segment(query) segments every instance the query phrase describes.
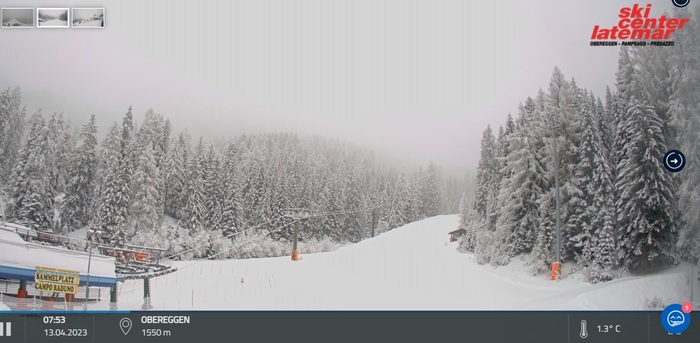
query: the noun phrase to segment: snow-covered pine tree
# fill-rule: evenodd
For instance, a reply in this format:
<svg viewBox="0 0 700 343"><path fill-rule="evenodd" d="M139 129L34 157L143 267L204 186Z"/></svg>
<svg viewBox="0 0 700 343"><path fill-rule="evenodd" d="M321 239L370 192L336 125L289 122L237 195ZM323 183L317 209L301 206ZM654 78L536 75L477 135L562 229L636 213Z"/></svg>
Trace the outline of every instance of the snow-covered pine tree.
<svg viewBox="0 0 700 343"><path fill-rule="evenodd" d="M578 234L570 239L574 242L575 253L578 257L579 264L586 267L590 265L594 257L594 244L593 239L597 229L592 220L600 209L594 207L594 195L597 190L593 182L594 175L596 170L596 160L599 160L600 134L598 130L598 115L595 108L595 99L592 95L581 89L578 95L578 111L581 117L581 124L582 128L580 144L576 148L576 154L578 158L578 163L574 171L573 185L581 191L580 207L578 205L575 221L570 219L570 224L577 224L580 228Z"/></svg>
<svg viewBox="0 0 700 343"><path fill-rule="evenodd" d="M122 176L128 184L129 183L138 162L138 152L135 150L138 145L135 136L136 129L133 120L132 108L130 106L124 116L122 122L120 146L120 163L122 166L123 171Z"/></svg>
<svg viewBox="0 0 700 343"><path fill-rule="evenodd" d="M150 144L147 144L140 149L139 163L134 173L131 186L134 192L130 198L129 214L127 225L127 235L130 237L137 235L142 235L151 233L160 229L159 203L160 195L157 188L158 184L159 174L156 164L153 149Z"/></svg>
<svg viewBox="0 0 700 343"><path fill-rule="evenodd" d="M178 136L177 140L173 142L172 147L167 154L163 170L165 183L164 188L165 214L180 220L186 202L185 185L187 177L187 172L186 168L189 164L190 146L190 138L186 131L182 131Z"/></svg>
<svg viewBox="0 0 700 343"><path fill-rule="evenodd" d="M366 186L368 185L362 180L358 170L351 170L347 187L345 204L348 211L358 211L346 214L345 226L346 234L351 242L358 242L368 236L366 230L369 226L367 220L367 212L359 210L368 208L368 200ZM354 166L359 167L358 163Z"/></svg>
<svg viewBox="0 0 700 343"><path fill-rule="evenodd" d="M506 119L505 130L505 135L506 137L514 133L516 129L516 126L513 117L509 112ZM509 143L505 140L502 148L503 150L503 154L504 156L508 155L509 149ZM527 107L527 103L525 106Z"/></svg>
<svg viewBox="0 0 700 343"><path fill-rule="evenodd" d="M319 178L316 174L319 172L314 164L313 166L312 158L305 152L303 157L300 156L299 162L299 178L298 183L300 186L298 193L298 207L304 209L310 209L312 210L319 207L319 201L318 194L321 192L317 190L318 183L315 181ZM301 221L300 226L303 230L299 229L304 233L299 234L305 238L316 237L316 238L320 237L320 226L318 220L310 220L308 221Z"/></svg>
<svg viewBox="0 0 700 343"><path fill-rule="evenodd" d="M67 171L70 165L71 158L75 145L75 140L69 124L64 120L63 115L54 113L49 119L47 124L49 132L48 139L49 155L51 156L46 161L50 176L51 186L54 194L64 193L68 176Z"/></svg>
<svg viewBox="0 0 700 343"><path fill-rule="evenodd" d="M476 185L473 207L481 218L485 219L489 218L490 201L495 201L495 197L498 193L500 187L497 183L500 179L500 174L499 169L507 162L499 163L497 159L499 155L497 149L496 142L490 126L487 127L482 136L480 158L479 163L477 168ZM505 146L505 142L501 143Z"/></svg>
<svg viewBox="0 0 700 343"><path fill-rule="evenodd" d="M411 189L412 185L410 179L406 173L407 172L400 172L393 188L392 196L393 195L389 201L390 206L388 214L388 223L390 228L396 228L409 223L413 218L415 210L411 200Z"/></svg>
<svg viewBox="0 0 700 343"><path fill-rule="evenodd" d="M103 142L98 174L99 186L99 194L96 203L96 214L91 224L93 232L91 239L101 243L116 247L125 247L131 238L127 234L127 222L129 218L129 213L131 190L130 185L136 162L136 146L133 136L134 129L132 110L130 106L122 121L121 128L115 123Z"/></svg>
<svg viewBox="0 0 700 343"><path fill-rule="evenodd" d="M164 201L163 197L164 189L164 174L163 169L166 152L163 141L164 140L165 120L161 114L157 114L150 108L145 114L143 122L136 135L134 144L141 149L147 145L152 148L154 162L159 175L156 188L160 196L157 202L157 206L160 222L164 214ZM140 158L140 151L133 151L135 158L134 168L136 168Z"/></svg>
<svg viewBox="0 0 700 343"><path fill-rule="evenodd" d="M0 156L4 157L6 148L5 147L8 140L7 136L9 133L8 127L10 123L12 115L12 104L13 100L10 93L10 88L8 88L0 93ZM11 171L6 169L9 167L5 162L2 166L2 171L8 170L7 171L2 173L2 180L5 180L5 178ZM3 159L3 162L7 161Z"/></svg>
<svg viewBox="0 0 700 343"><path fill-rule="evenodd" d="M52 230L53 208L53 200L54 196L47 164L49 157L49 130L46 122L40 110L32 116L30 123L30 130L28 139L20 153L19 159L15 169L12 181L13 186L6 209L6 216L30 227L41 230Z"/></svg>
<svg viewBox="0 0 700 343"><path fill-rule="evenodd" d="M640 99L645 99L654 109L660 119L663 126L662 131L667 146L672 147L678 147L676 127L671 124L671 119L669 115L669 103L672 89L671 70L671 64L673 61L673 56L678 54L677 51L665 49L640 49L640 47L632 47L633 54L631 59L634 66L634 71L632 75L634 88Z"/></svg>
<svg viewBox="0 0 700 343"><path fill-rule="evenodd" d="M183 215L180 219L181 223L180 225L188 229L192 236L196 235L203 231L206 213L205 184L205 169L204 143L202 138L200 138L195 153L188 166L188 175L185 187L186 191L187 199L185 206Z"/></svg>
<svg viewBox="0 0 700 343"><path fill-rule="evenodd" d="M683 52L673 51L665 49L641 49L635 47L632 61L634 65L633 84L641 96L637 99L643 99L649 105L653 107L662 124L662 132L665 144L668 149L680 149L679 132L687 128L677 126L672 117L674 113L670 111L672 93L678 89L674 87L674 64L678 61L678 57L683 55ZM687 172L685 169L683 174L670 174L672 183L671 187L677 206L678 198L683 191L679 191L681 183L687 180ZM699 68L695 66L691 66L684 77L686 79L692 79L695 75L695 82L699 79L697 75ZM678 224L678 230L683 228L680 215L678 212L679 217L671 219ZM692 33L693 26L689 26L684 34ZM688 15L686 11L677 11L679 16ZM693 41L686 41L688 48L692 49ZM686 92L685 96L690 95L686 90L681 92ZM689 89L697 89L695 85ZM697 96L695 100L689 100L697 103ZM696 113L693 117L698 117Z"/></svg>
<svg viewBox="0 0 700 343"><path fill-rule="evenodd" d="M269 200L268 204L269 208L266 215L270 221L268 226L270 237L274 240L291 240L293 235L293 227L287 224L289 219L284 217L288 208L296 208L293 204L293 196L294 188L293 181L290 174L290 156L293 155L292 147L288 143L289 137L282 134L269 137L274 145L269 157L269 162L271 166L267 179L269 180L266 192Z"/></svg>
<svg viewBox="0 0 700 343"><path fill-rule="evenodd" d="M336 212L340 210L340 208L336 203L337 199L334 195L334 191L327 180L322 182L320 193L318 195L317 207L313 212L322 213ZM334 215L326 215L318 219L319 223L319 227L316 234L316 238L332 237L336 239L338 238L333 236L336 230L338 230L339 226L338 218Z"/></svg>
<svg viewBox="0 0 700 343"><path fill-rule="evenodd" d="M103 231L106 222L102 211L107 200L106 196L109 194L106 190L110 181L109 177L119 168L120 146L120 129L118 123L114 122L100 146L99 157L94 179L95 189L95 196L90 213L91 213L90 224L91 233L89 239L99 242L105 242L109 239L107 233Z"/></svg>
<svg viewBox="0 0 700 343"><path fill-rule="evenodd" d="M630 137L629 129L626 125L626 113L630 99L633 95L633 78L634 68L631 61L628 47L622 47L618 59L618 68L615 75L615 85L616 91L607 106L609 118L612 119L611 130L612 143L611 150L610 161L619 161L626 156L628 156L628 151L626 150L629 146ZM616 186L619 182L619 163L613 166L611 162L613 170L613 182ZM616 209L616 213L620 211L617 206L620 202L621 195L615 186L614 198ZM619 243L621 227L617 222L617 214L614 218L616 231L615 240ZM626 254L620 252L618 259Z"/></svg>
<svg viewBox="0 0 700 343"><path fill-rule="evenodd" d="M381 231L379 231L380 225L384 224L386 229L389 228L387 220L390 206L389 198L390 199L389 195L393 190L393 184L389 181L391 176L386 170L378 173L376 182L372 187L376 192L375 194L374 205L377 206L373 212L374 221L373 232L373 237L381 233Z"/></svg>
<svg viewBox="0 0 700 343"><path fill-rule="evenodd" d="M133 120L132 107L130 106L122 121L120 145L119 164L117 169L110 172L111 176L108 186L104 211L111 214L111 218L107 218L107 223L103 231L108 233L107 239L110 245L118 247L125 247L131 238L128 234L129 209L132 195L131 183L138 161L137 142L135 136L136 129Z"/></svg>
<svg viewBox="0 0 700 343"><path fill-rule="evenodd" d="M681 151L685 154L688 161L700 161L700 103L700 88L696 85L700 84L700 23L700 6L695 6L691 16L685 11L674 12L674 17L691 17L687 27L675 34L679 47L671 57L671 68L672 94L670 95L669 112L670 123L678 134L677 139ZM700 195L700 166L696 163L688 163L685 168L680 174L681 183L679 189L679 211L682 215L684 227L681 233L679 244L680 250L685 259L693 258L695 263L700 257Z"/></svg>
<svg viewBox="0 0 700 343"><path fill-rule="evenodd" d="M230 143L225 156L222 174L223 183L222 186L223 197L221 225L222 233L224 237L233 238L233 235L243 230L243 212L240 194L240 183L237 171L237 163L238 155L237 148L235 143Z"/></svg>
<svg viewBox="0 0 700 343"><path fill-rule="evenodd" d="M150 109L145 112L143 123L136 133L135 144L140 147L150 145L154 156L154 161L158 162L162 162L165 153L163 139L164 141L164 133L165 120L161 114L155 113L153 109ZM132 128L132 132L137 131Z"/></svg>
<svg viewBox="0 0 700 343"><path fill-rule="evenodd" d="M407 216L409 222L410 222L426 218L424 211L423 186L425 183L426 174L422 167L417 171L409 174L408 171L403 171L407 173L406 178L407 176L408 185L406 186L409 191L409 200L410 198L408 209L405 213ZM400 189L396 189L395 192L398 193Z"/></svg>
<svg viewBox="0 0 700 343"><path fill-rule="evenodd" d="M268 223L272 218L270 217L268 191L269 186L269 182L265 173L261 168L264 166L254 166L249 168L248 181L245 196L246 221L254 225L258 225L264 223Z"/></svg>
<svg viewBox="0 0 700 343"><path fill-rule="evenodd" d="M540 114L536 112L528 113L525 107L521 106L520 110L519 127L508 139L512 150L508 157L498 199L499 207L499 213L496 225L497 231L495 237L499 245L497 254L503 254L501 262L505 262L508 258L522 253L526 253L532 250L538 227L539 207L537 203L538 196L543 192L543 187L545 183L544 172L536 156L537 140L537 127Z"/></svg>
<svg viewBox="0 0 700 343"><path fill-rule="evenodd" d="M594 230L592 249L591 253L592 257L591 263L590 282L608 281L614 278L614 271L617 267L617 252L618 250L615 227L615 210L614 197L613 170L609 158L610 152L604 148L605 139L599 139L595 149L596 153L594 159L595 170L592 182L593 196L593 214L591 217L591 226Z"/></svg>
<svg viewBox="0 0 700 343"><path fill-rule="evenodd" d="M507 163L507 157L511 151L510 143L508 141L508 137L514 133L516 128L515 123L511 114L509 113L507 116L505 127L503 129L502 134L499 127L499 136L497 142L498 155L499 167L499 178L497 181L496 185L500 187L501 180L503 176L502 172Z"/></svg>
<svg viewBox="0 0 700 343"><path fill-rule="evenodd" d="M610 87L606 87L605 102L597 105L599 107L598 114L598 130L600 134L601 151L604 151L607 159L611 159L614 142L613 136L614 126L614 105L615 99ZM612 172L613 177L614 179L614 168ZM611 165L611 169L615 167Z"/></svg>
<svg viewBox="0 0 700 343"><path fill-rule="evenodd" d="M331 168L330 185L329 189L333 191L326 195L330 200L326 208L326 212L330 212L334 213L343 211L347 208L346 203L347 199L346 195L347 191L347 181L341 171L342 169L340 160L335 160L334 158ZM346 218L344 215L334 214L330 216L335 227L332 230L330 226L327 227L330 231L329 237L339 242L350 242L349 237L347 236L343 226Z"/></svg>
<svg viewBox="0 0 700 343"><path fill-rule="evenodd" d="M64 232L70 232L85 227L90 223L91 217L91 212L95 198L95 176L97 169L97 126L94 113L88 122L81 129L78 146L72 155L70 164L67 172L68 176L66 188L66 196L63 204L62 217L62 228Z"/></svg>
<svg viewBox="0 0 700 343"><path fill-rule="evenodd" d="M21 103L21 92L19 86L12 90L9 88L0 93L0 159L3 163L0 163L0 181L8 181L12 174L13 168L16 164L18 159L25 130L25 124L26 112Z"/></svg>
<svg viewBox="0 0 700 343"><path fill-rule="evenodd" d="M220 163L217 155L215 154L213 145L210 145L207 154L204 169L204 194L206 214L203 224L207 230L221 230L223 205L223 190L221 176Z"/></svg>
<svg viewBox="0 0 700 343"><path fill-rule="evenodd" d="M389 230L395 228L390 222L390 218L392 206L392 201L394 198L395 188L397 175L394 173L385 172L381 177L381 185L382 184L379 203L380 205L378 216L377 225L375 232L375 236L383 232L382 228Z"/></svg>
<svg viewBox="0 0 700 343"><path fill-rule="evenodd" d="M466 230L465 234L460 239L459 243L460 251L465 252L475 252L477 241L477 228L483 225L476 214L476 212L468 202L466 195L463 195L460 201L460 221L459 228Z"/></svg>
<svg viewBox="0 0 700 343"><path fill-rule="evenodd" d="M119 164L120 152L120 128L118 123L114 122L110 127L106 135L100 144L98 154L99 154L96 172L96 180L98 192L102 187L103 181L109 171L117 168Z"/></svg>
<svg viewBox="0 0 700 343"><path fill-rule="evenodd" d="M620 243L623 261L629 270L646 270L670 263L675 261L674 248L678 235L676 203L673 192L673 181L659 161L659 156L663 156L666 151L663 132L663 126L653 107L637 99L633 95L627 108L627 127L629 131L629 141L625 147L626 154L618 163L618 179L615 185L620 196L617 206L619 210L617 216L621 231Z"/></svg>
<svg viewBox="0 0 700 343"><path fill-rule="evenodd" d="M553 196L549 192L540 195L536 202L539 208L538 224L532 255L534 266L534 271L538 273L547 271L551 268L551 264L556 261L556 229L554 216L556 210Z"/></svg>
<svg viewBox="0 0 700 343"><path fill-rule="evenodd" d="M470 211L468 210L471 206L467 203L467 197L464 193L461 197L460 201L459 224L459 228L466 228L469 223L472 219L470 215Z"/></svg>
<svg viewBox="0 0 700 343"><path fill-rule="evenodd" d="M128 242L126 228L128 216L128 196L129 188L124 176L126 167L119 161L118 165L114 169L110 169L105 177L97 210L96 220L94 220L92 226L95 233L92 240L115 247L125 247Z"/></svg>
<svg viewBox="0 0 700 343"><path fill-rule="evenodd" d="M172 138L171 137L172 127L169 119L164 119L160 136L161 136L157 143L156 151L160 151L160 155L156 155L156 166L159 171L159 175L158 188L161 198L159 202L159 213L161 220L165 217L166 201L166 170L165 172L166 163L171 145ZM162 115L160 120L163 120Z"/></svg>
<svg viewBox="0 0 700 343"><path fill-rule="evenodd" d="M506 147L505 132L504 128L501 124L498 129L498 133L496 136L495 145L496 143L496 157L498 161L498 167L499 173L504 165L504 159ZM499 176L498 182L501 181ZM483 136L482 139L483 141ZM500 177L500 172L499 175Z"/></svg>

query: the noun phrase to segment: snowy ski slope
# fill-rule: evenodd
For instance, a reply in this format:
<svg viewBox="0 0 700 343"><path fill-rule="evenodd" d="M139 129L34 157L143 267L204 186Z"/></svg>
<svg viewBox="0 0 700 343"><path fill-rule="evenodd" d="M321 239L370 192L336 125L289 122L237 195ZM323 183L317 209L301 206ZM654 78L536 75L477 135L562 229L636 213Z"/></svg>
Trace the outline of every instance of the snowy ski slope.
<svg viewBox="0 0 700 343"><path fill-rule="evenodd" d="M656 275L624 278L595 285L581 281L581 275L574 274L557 282L549 281L545 275L533 276L519 259L504 267L496 268L476 264L470 255L456 252L456 243L446 244L449 232L457 227L458 218L455 214L430 218L398 228L371 239L332 252L304 255L302 261L294 262L288 257L241 260L176 262L179 271L151 280L150 309L242 310L551 310L558 309L581 310L638 310L649 309L649 301L656 300L664 304L688 301L690 289L688 266L681 266ZM143 281L133 280L120 286L118 309L143 309ZM106 297L100 306L108 306Z"/></svg>

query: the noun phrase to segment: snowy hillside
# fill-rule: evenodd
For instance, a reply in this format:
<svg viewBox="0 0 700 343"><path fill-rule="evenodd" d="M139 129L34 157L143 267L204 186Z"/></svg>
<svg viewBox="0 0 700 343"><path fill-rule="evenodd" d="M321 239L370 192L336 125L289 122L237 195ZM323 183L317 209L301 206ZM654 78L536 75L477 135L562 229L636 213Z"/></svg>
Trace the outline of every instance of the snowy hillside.
<svg viewBox="0 0 700 343"><path fill-rule="evenodd" d="M13 18L13 19L3 22L3 26L7 27L26 26L31 26L31 24L24 23L19 21L18 20Z"/></svg>
<svg viewBox="0 0 700 343"><path fill-rule="evenodd" d="M501 268L479 265L472 261L472 256L457 252L455 243L447 244L448 234L459 223L456 215L434 217L397 228L374 238L332 252L306 255L298 262L291 261L289 257L241 260L176 262L179 271L151 280L151 309L340 310L344 309L397 310L429 309L434 310L603 309L636 310L647 309L652 299L665 304L686 301L689 296L688 269L680 267L656 275L641 277L627 277L599 284L584 283L580 275L573 274L557 282L549 281L544 275L532 276L518 259ZM140 280L127 282L120 286L118 309L141 309L143 305L143 286ZM107 306L108 296L103 292L104 301L99 306Z"/></svg>

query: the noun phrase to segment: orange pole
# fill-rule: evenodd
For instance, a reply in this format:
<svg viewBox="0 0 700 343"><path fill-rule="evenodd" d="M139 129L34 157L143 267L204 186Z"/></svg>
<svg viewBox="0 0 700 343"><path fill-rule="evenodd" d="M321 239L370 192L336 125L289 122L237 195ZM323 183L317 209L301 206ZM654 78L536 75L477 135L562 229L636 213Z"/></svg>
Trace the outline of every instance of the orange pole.
<svg viewBox="0 0 700 343"><path fill-rule="evenodd" d="M560 272L560 263L558 262L553 262L552 265L551 280L555 280L559 278Z"/></svg>

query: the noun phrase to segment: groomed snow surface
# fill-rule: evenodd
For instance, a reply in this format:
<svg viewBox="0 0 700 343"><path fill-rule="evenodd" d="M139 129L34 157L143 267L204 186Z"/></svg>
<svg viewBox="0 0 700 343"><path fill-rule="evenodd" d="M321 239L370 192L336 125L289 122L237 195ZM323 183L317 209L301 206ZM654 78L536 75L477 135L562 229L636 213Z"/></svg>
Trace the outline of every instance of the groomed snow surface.
<svg viewBox="0 0 700 343"><path fill-rule="evenodd" d="M38 26L45 27L68 27L68 21L66 20L52 19L53 20L48 20L43 22L39 20Z"/></svg>
<svg viewBox="0 0 700 343"><path fill-rule="evenodd" d="M533 275L524 261L516 259L507 266L496 268L475 263L471 255L457 252L457 243L446 244L449 232L457 227L458 215L448 215L430 218L395 229L373 238L332 252L303 255L301 261L291 261L290 257L214 261L208 260L175 262L178 271L151 280L151 297L149 305L143 302L143 280L129 280L119 285L117 309L194 310L637 310L660 309L671 303L681 303L690 300L690 266L683 265L650 276L629 276L598 284L585 283L581 272L572 273L557 281L548 280L548 275ZM91 295L100 294L102 301L90 305L89 309L109 309L109 290L92 288ZM696 282L694 299L700 299L700 286ZM84 306L77 303L76 310Z"/></svg>
<svg viewBox="0 0 700 343"><path fill-rule="evenodd" d="M690 298L690 267L685 265L650 276L626 277L605 283L593 284L583 282L581 272L572 274L559 281L549 281L546 275L532 275L524 261L515 260L508 266L497 268L476 264L470 255L456 252L456 243L447 244L448 232L457 228L458 218L455 214L435 217L406 225L378 236L333 252L303 255L301 261L295 262L288 257L240 260L175 262L178 272L152 279L150 305L152 309L243 310L558 310L636 310L657 309L671 303L682 303ZM143 280L129 280L120 286L117 309L143 309ZM108 298L105 291L100 305L108 309Z"/></svg>

